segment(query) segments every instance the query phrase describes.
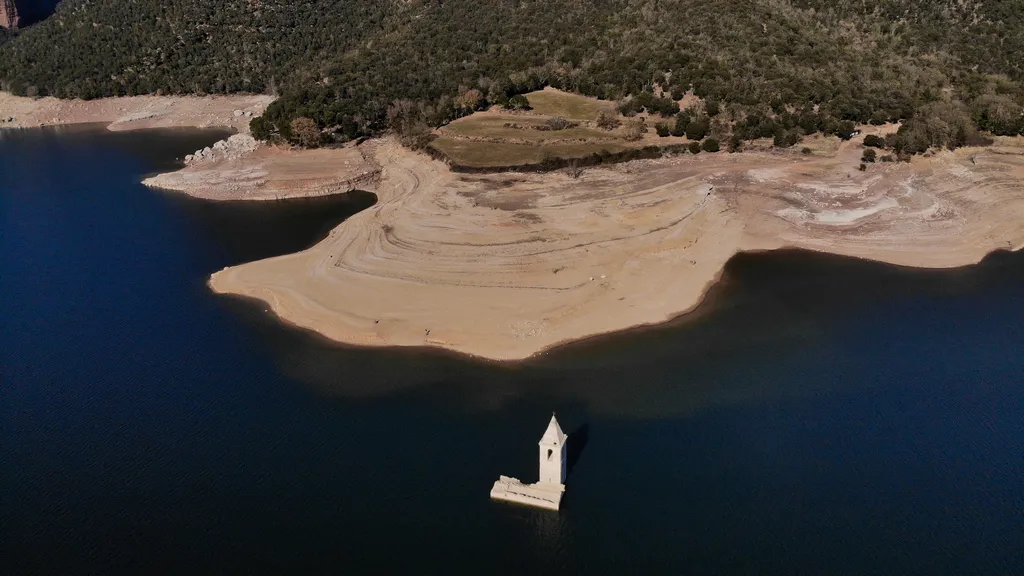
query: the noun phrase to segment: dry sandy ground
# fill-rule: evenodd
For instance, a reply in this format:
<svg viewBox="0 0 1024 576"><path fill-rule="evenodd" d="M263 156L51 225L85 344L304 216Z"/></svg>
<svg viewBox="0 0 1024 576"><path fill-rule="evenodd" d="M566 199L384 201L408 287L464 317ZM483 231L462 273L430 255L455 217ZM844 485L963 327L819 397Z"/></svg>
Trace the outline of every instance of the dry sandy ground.
<svg viewBox="0 0 1024 576"><path fill-rule="evenodd" d="M364 345L436 346L493 359L522 359L565 341L669 319L696 306L727 260L738 251L798 247L912 266L951 267L975 263L993 249L1020 248L1024 238L1024 140L1002 139L995 147L945 152L907 164L875 164L862 173L856 169L862 148L857 141L844 144L827 157L759 153L690 155L589 170L577 181L562 173L455 175L443 165L386 140L375 146L376 161L382 168L376 205L343 223L318 245L303 252L228 268L213 275L210 282L214 290L262 299L282 318L342 342Z"/></svg>
<svg viewBox="0 0 1024 576"><path fill-rule="evenodd" d="M31 128L43 126L90 123L107 123L110 130L126 130L175 127L228 127L246 133L252 116L259 116L275 98L263 95L193 97L187 96L143 96L116 98L106 98L88 101L49 98L31 99L0 92L0 128Z"/></svg>
<svg viewBox="0 0 1024 576"><path fill-rule="evenodd" d="M371 158L364 158L365 148L352 146L342 148L299 151L261 145L254 152L231 155L209 161L195 161L179 171L158 175L144 181L145 185L183 192L193 196L215 200L274 200L283 198L320 196L347 192L356 189L373 191L379 171Z"/></svg>

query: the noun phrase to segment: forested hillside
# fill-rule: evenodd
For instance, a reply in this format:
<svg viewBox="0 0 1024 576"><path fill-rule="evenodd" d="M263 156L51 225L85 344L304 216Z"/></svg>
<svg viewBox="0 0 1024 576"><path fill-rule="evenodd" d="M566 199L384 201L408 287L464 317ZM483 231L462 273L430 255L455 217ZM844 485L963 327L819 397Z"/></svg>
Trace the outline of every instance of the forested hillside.
<svg viewBox="0 0 1024 576"><path fill-rule="evenodd" d="M511 96L547 85L613 100L636 98L622 110L672 112L657 95L679 97L688 90L718 105L732 135L740 139L770 136L785 144L810 131L840 132L844 122L876 122L911 119L903 147L912 152L933 145L962 145L976 128L1009 134L1024 131L1024 0L862 0L851 3L811 0L352 0L222 0L64 0L55 15L0 47L1 86L16 93L88 98L145 93L275 92L283 96L254 127L259 136L293 138L291 123L295 117L311 117L329 142L377 133L390 127L437 125L488 103L505 104Z"/></svg>

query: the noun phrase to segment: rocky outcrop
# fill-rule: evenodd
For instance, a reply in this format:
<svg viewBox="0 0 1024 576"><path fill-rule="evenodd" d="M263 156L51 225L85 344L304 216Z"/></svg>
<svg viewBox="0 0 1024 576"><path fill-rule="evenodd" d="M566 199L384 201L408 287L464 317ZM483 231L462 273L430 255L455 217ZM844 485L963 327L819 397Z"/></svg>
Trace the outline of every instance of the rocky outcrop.
<svg viewBox="0 0 1024 576"><path fill-rule="evenodd" d="M15 0L0 0L0 27L11 29L17 29L19 22L19 15Z"/></svg>

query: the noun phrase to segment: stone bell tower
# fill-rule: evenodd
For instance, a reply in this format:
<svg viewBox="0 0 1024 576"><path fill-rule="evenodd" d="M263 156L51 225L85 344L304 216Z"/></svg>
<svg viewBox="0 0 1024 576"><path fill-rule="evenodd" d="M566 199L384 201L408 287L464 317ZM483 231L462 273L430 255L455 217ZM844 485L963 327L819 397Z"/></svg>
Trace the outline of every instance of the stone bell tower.
<svg viewBox="0 0 1024 576"><path fill-rule="evenodd" d="M564 484L566 473L566 445L567 435L562 431L554 413L539 443L539 482L560 485Z"/></svg>
<svg viewBox="0 0 1024 576"><path fill-rule="evenodd" d="M534 484L525 484L516 478L501 475L490 491L490 498L558 511L565 488L564 483L566 476L566 441L568 437L562 430L553 414L548 426L539 443L539 481Z"/></svg>

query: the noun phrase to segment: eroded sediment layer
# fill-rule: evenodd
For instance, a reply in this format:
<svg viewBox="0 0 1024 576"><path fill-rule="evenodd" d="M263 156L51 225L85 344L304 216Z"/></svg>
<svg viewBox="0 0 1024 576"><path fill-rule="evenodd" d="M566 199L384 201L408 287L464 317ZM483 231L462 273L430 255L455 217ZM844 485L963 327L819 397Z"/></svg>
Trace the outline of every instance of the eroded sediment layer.
<svg viewBox="0 0 1024 576"><path fill-rule="evenodd" d="M249 135L239 135L218 143L207 149L210 153L209 157L199 158L198 154L182 169L148 178L143 183L150 186L182 192L197 197L214 200L273 200L286 198L322 196L343 193L358 189L370 191L374 189L379 171L367 152L372 146L359 147L352 145L340 148L311 150L295 150L255 143ZM236 154L232 152L230 142L248 139L253 150L243 149ZM225 144L229 145L221 152L216 148Z"/></svg>
<svg viewBox="0 0 1024 576"><path fill-rule="evenodd" d="M350 218L316 246L303 252L232 267L212 275L211 286L217 291L264 299L282 318L342 342L364 345L436 346L493 359L521 359L565 341L666 320L695 306L730 257L741 250L800 247L912 266L951 267L976 262L993 249L1019 247L1024 239L1024 150L1018 140L1002 139L995 147L946 152L909 163L877 164L862 172L856 168L861 146L851 141L829 158L758 154L707 154L633 163L586 171L578 180L561 173L456 175L443 165L384 140L375 152L382 171L377 205Z"/></svg>
<svg viewBox="0 0 1024 576"><path fill-rule="evenodd" d="M154 128L193 127L201 128L218 127L232 128L247 133L250 120L262 114L275 97L263 95L199 96L143 96L104 98L86 101L80 100L62 100L49 97L36 99L16 96L0 91L0 128L25 128L90 123L107 123L108 129L117 131Z"/></svg>

